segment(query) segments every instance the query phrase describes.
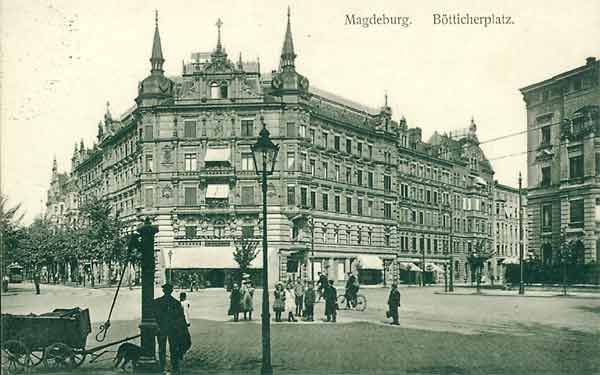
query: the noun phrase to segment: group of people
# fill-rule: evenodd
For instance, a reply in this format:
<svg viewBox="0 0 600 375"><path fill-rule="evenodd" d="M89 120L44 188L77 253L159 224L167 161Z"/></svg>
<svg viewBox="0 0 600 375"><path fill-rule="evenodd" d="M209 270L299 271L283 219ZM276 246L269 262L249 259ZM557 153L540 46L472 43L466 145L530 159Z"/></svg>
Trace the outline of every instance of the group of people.
<svg viewBox="0 0 600 375"><path fill-rule="evenodd" d="M316 294L314 288L314 283L310 281L297 280L295 284L289 279L285 289L283 283L279 282L275 287L274 296L273 309L275 313L275 319L278 323L282 321L282 315L287 311L287 318L288 322L296 322L298 317L303 317L305 321L314 321L314 305L316 302Z"/></svg>
<svg viewBox="0 0 600 375"><path fill-rule="evenodd" d="M233 316L235 322L238 322L240 313L243 313L243 320L252 320L252 313L254 309L253 303L254 297L254 289L250 280L245 278L241 283L241 287L236 283L233 284L230 296L230 304L228 314Z"/></svg>

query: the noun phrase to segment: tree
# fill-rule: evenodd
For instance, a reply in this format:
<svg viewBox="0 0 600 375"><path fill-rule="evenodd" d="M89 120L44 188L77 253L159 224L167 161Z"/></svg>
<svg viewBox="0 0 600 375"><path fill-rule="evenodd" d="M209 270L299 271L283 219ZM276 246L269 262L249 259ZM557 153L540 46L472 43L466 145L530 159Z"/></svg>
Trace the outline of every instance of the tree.
<svg viewBox="0 0 600 375"><path fill-rule="evenodd" d="M485 264L488 260L494 256L495 251L487 251L487 241L483 239L475 243L474 249L475 250L468 255L467 260L471 266L472 269L475 274L476 278L477 293L481 292L480 288L481 276Z"/></svg>
<svg viewBox="0 0 600 375"><path fill-rule="evenodd" d="M567 234L565 229L561 230L560 242L557 257L558 262L561 266L562 273L563 295L567 296L568 270L568 266L576 263L577 257L577 241L568 239Z"/></svg>
<svg viewBox="0 0 600 375"><path fill-rule="evenodd" d="M25 235L20 223L24 215L21 211L21 206L20 204L10 207L8 203L8 198L0 194L0 261L2 265L2 271L5 271L4 267L20 259L20 245L23 240Z"/></svg>
<svg viewBox="0 0 600 375"><path fill-rule="evenodd" d="M243 274L246 273L251 263L257 256L259 251L258 247L259 241L252 236L243 234L238 239L234 241L235 245L235 249L233 253L234 260L239 264L240 281Z"/></svg>

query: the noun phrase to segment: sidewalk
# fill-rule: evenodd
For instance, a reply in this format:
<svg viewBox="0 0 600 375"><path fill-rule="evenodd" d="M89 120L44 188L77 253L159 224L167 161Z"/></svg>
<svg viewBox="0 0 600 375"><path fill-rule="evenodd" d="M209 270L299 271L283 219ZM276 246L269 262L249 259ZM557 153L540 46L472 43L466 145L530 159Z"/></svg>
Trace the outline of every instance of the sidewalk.
<svg viewBox="0 0 600 375"><path fill-rule="evenodd" d="M600 299L600 293L596 292L591 292L571 291L567 288L567 295L563 295L561 290L531 290L525 289L525 293L522 295L518 293L518 290L482 289L480 293L476 292L475 288L455 288L454 292L435 291L434 294L443 295L472 296L507 297L515 297L524 298L528 297L537 298L570 298L593 299Z"/></svg>

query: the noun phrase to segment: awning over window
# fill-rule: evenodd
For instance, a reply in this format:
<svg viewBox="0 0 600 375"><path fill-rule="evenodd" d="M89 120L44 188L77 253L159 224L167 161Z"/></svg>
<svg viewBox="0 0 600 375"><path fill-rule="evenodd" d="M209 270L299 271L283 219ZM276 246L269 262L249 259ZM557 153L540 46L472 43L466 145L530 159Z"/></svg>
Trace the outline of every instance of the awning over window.
<svg viewBox="0 0 600 375"><path fill-rule="evenodd" d="M487 182L482 178L478 176L473 176L473 180L475 184L480 184L478 185L486 186L487 184Z"/></svg>
<svg viewBox="0 0 600 375"><path fill-rule="evenodd" d="M357 258L362 269L368 269L383 270L383 264L382 260L379 256L375 255L359 255Z"/></svg>
<svg viewBox="0 0 600 375"><path fill-rule="evenodd" d="M167 268L178 269L236 269L240 267L234 259L233 255L234 247L179 247L171 250L172 252L170 260L166 259ZM250 268L262 268L262 250L259 250L257 257L251 263Z"/></svg>
<svg viewBox="0 0 600 375"><path fill-rule="evenodd" d="M230 148L208 148L206 154L205 158L205 162L218 162L223 161L230 162Z"/></svg>
<svg viewBox="0 0 600 375"><path fill-rule="evenodd" d="M206 198L228 198L229 192L229 185L227 184L209 184L207 187L206 194Z"/></svg>
<svg viewBox="0 0 600 375"><path fill-rule="evenodd" d="M408 271L422 272L421 268L420 268L413 263L412 263L403 262L399 263L400 270L401 269Z"/></svg>
<svg viewBox="0 0 600 375"><path fill-rule="evenodd" d="M428 272L440 272L440 273L444 272L444 269L436 264L432 263L426 263L425 270Z"/></svg>
<svg viewBox="0 0 600 375"><path fill-rule="evenodd" d="M509 264L520 264L519 259L515 257L506 257L502 262L502 264L506 265Z"/></svg>

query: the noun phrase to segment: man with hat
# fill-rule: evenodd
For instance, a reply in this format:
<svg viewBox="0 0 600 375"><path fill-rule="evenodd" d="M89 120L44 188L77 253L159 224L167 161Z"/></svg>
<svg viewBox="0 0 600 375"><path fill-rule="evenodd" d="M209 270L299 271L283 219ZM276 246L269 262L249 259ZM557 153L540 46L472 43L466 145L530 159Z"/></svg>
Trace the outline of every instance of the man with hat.
<svg viewBox="0 0 600 375"><path fill-rule="evenodd" d="M400 305L400 298L401 298L397 283L393 283L390 292L388 300L388 317L393 319L392 325L399 325L399 314L398 309Z"/></svg>
<svg viewBox="0 0 600 375"><path fill-rule="evenodd" d="M179 373L179 362L183 355L191 347L191 341L183 309L180 302L172 296L173 288L171 284L167 283L162 286L164 295L154 300L154 314L158 327L157 337L159 349L159 362L161 371L165 371L166 353L166 342L169 341L171 364L172 373Z"/></svg>

